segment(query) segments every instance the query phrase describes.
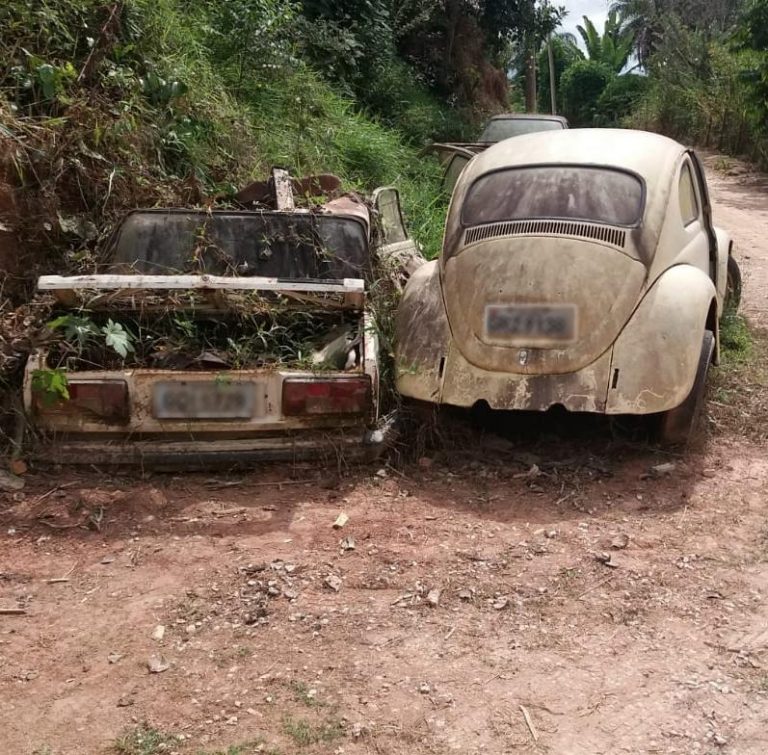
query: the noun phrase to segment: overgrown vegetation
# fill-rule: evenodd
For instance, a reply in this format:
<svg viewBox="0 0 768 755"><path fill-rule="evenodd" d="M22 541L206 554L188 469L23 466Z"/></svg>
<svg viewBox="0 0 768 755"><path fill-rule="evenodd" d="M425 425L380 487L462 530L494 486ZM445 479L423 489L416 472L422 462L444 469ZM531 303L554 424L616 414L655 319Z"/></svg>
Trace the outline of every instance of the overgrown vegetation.
<svg viewBox="0 0 768 755"><path fill-rule="evenodd" d="M580 47L573 36L564 35L553 40L553 55L560 94L558 106L576 126L625 126L657 131L687 142L712 147L724 152L746 156L764 167L768 167L768 0L614 0L602 34L587 17L579 27ZM549 68L545 53L539 55L540 107L549 109Z"/></svg>

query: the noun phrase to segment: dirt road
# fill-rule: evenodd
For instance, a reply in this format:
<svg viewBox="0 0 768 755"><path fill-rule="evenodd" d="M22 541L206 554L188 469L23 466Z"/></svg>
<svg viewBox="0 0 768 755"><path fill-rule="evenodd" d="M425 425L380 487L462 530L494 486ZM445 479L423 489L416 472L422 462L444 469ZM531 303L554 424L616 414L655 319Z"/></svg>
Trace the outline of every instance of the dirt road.
<svg viewBox="0 0 768 755"><path fill-rule="evenodd" d="M541 752L576 755L659 753L761 755L768 750L768 542L765 450L734 430L715 429L707 442L681 459L617 439L607 424L582 421L527 437L480 437L468 424L451 455L435 453L404 470L272 468L247 475L106 478L95 473L29 476L26 491L0 499L0 608L25 609L22 615L0 615L0 723L5 753L64 755L186 753L359 754L495 753ZM740 175L713 180L717 219L735 232L746 273L745 308L753 319L765 318L768 286L768 192ZM342 510L350 519L342 529L331 527Z"/></svg>
<svg viewBox="0 0 768 755"><path fill-rule="evenodd" d="M750 172L747 166L732 159L711 155L705 159L714 208L714 218L716 223L729 231L734 238L736 253L746 280L743 312L755 323L765 327L768 323L768 177Z"/></svg>

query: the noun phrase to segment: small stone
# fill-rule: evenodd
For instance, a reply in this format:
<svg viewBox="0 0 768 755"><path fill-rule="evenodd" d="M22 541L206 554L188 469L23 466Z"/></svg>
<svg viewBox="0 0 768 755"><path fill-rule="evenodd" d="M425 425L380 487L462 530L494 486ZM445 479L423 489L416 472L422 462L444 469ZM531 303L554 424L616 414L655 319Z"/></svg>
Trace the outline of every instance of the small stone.
<svg viewBox="0 0 768 755"><path fill-rule="evenodd" d="M0 469L0 491L8 493L19 492L25 488L25 481L16 475Z"/></svg>
<svg viewBox="0 0 768 755"><path fill-rule="evenodd" d="M186 633L192 635L190 634L194 634L197 630L197 628L195 624L188 624L185 629Z"/></svg>
<svg viewBox="0 0 768 755"><path fill-rule="evenodd" d="M627 548L629 544L630 540L629 535L622 533L613 538L611 541L611 548L618 550L622 550Z"/></svg>
<svg viewBox="0 0 768 755"><path fill-rule="evenodd" d="M225 723L228 725L233 726L237 724L238 722L238 717L234 715L226 719Z"/></svg>
<svg viewBox="0 0 768 755"><path fill-rule="evenodd" d="M121 696L116 703L117 707L129 707L134 705L134 698L127 696Z"/></svg>
<svg viewBox="0 0 768 755"><path fill-rule="evenodd" d="M465 601L471 601L473 597L473 591L469 589L463 589L459 591L458 596L460 600Z"/></svg>
<svg viewBox="0 0 768 755"><path fill-rule="evenodd" d="M348 516L345 512L341 512L336 519L332 525L334 529L341 529L346 525L349 520Z"/></svg>
<svg viewBox="0 0 768 755"><path fill-rule="evenodd" d="M151 637L157 641L161 641L164 637L166 629L164 625L157 625L153 631Z"/></svg>
<svg viewBox="0 0 768 755"><path fill-rule="evenodd" d="M430 693L431 691L431 687L428 683L424 682L425 683L421 683L418 689L419 693L422 694L426 695Z"/></svg>
<svg viewBox="0 0 768 755"><path fill-rule="evenodd" d="M441 591L438 589L433 589L428 592L426 600L429 605L436 608L439 604L441 595Z"/></svg>
<svg viewBox="0 0 768 755"><path fill-rule="evenodd" d="M349 536L340 540L340 544L342 551L354 551L356 547L356 542L354 537Z"/></svg>
<svg viewBox="0 0 768 755"><path fill-rule="evenodd" d="M101 559L100 563L104 565L110 564L114 562L115 561L115 557L110 555L106 555Z"/></svg>
<svg viewBox="0 0 768 755"><path fill-rule="evenodd" d="M121 660L124 656L120 653L113 652L108 655L108 660L109 664L114 664Z"/></svg>
<svg viewBox="0 0 768 755"><path fill-rule="evenodd" d="M658 478L666 476L670 476L676 469L676 463L664 463L656 465L650 467L650 474L654 477Z"/></svg>
<svg viewBox="0 0 768 755"><path fill-rule="evenodd" d="M170 668L170 663L161 655L151 655L147 663L149 672L155 674L162 673Z"/></svg>
<svg viewBox="0 0 768 755"><path fill-rule="evenodd" d="M506 609L509 603L509 599L506 596L501 596L494 601L492 605L495 610L501 610Z"/></svg>
<svg viewBox="0 0 768 755"><path fill-rule="evenodd" d="M554 539L558 536L556 535L558 534L556 530L547 530L545 533L545 537L548 539Z"/></svg>
<svg viewBox="0 0 768 755"><path fill-rule="evenodd" d="M9 469L10 473L17 476L21 476L27 473L28 467L25 461L21 459L12 459L9 463Z"/></svg>
<svg viewBox="0 0 768 755"><path fill-rule="evenodd" d="M332 574L325 577L324 584L330 589L337 592L341 589L343 583L341 578L336 575Z"/></svg>

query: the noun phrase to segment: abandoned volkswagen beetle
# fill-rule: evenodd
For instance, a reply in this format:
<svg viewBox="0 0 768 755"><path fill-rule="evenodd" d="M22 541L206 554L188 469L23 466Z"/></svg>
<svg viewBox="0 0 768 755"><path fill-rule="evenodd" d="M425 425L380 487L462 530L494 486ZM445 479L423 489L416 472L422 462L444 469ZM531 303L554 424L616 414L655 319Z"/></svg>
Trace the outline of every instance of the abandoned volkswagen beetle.
<svg viewBox="0 0 768 755"><path fill-rule="evenodd" d="M719 323L729 295L737 305L739 275L728 234L714 226L703 168L694 152L663 136L638 131L586 129L533 134L500 142L472 159L458 180L448 212L441 259L424 264L408 282L397 316L397 386L403 397L467 408L483 402L495 410L543 410L559 405L572 412L658 416L661 441L674 443L688 440L703 397L708 366L719 359Z"/></svg>

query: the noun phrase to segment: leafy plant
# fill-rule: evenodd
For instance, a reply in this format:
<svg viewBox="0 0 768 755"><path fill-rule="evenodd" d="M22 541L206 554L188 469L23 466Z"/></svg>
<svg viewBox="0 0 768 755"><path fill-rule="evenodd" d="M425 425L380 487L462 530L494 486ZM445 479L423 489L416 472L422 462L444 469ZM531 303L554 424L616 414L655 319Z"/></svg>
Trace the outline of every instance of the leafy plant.
<svg viewBox="0 0 768 755"><path fill-rule="evenodd" d="M110 348L124 359L131 353L135 351L133 335L121 324L109 319L106 324L100 327L89 318L81 315L65 314L49 322L47 327L52 331L62 330L65 341L73 345L77 352L78 356L82 356L83 352L90 347L97 346L102 338L105 345Z"/></svg>
<svg viewBox="0 0 768 755"><path fill-rule="evenodd" d="M99 335L99 329L89 318L77 315L67 314L59 317L48 323L48 328L52 331L63 330L63 334L65 339L70 342L74 342L81 353L93 339Z"/></svg>
<svg viewBox="0 0 768 755"><path fill-rule="evenodd" d="M52 405L64 400L69 400L70 396L68 388L68 381L66 371L62 369L57 368L55 369L38 369L33 371L32 376L32 388L33 392L40 396L46 405Z"/></svg>
<svg viewBox="0 0 768 755"><path fill-rule="evenodd" d="M110 318L107 323L101 330L105 337L106 345L111 348L124 359L127 357L129 352L134 352L133 337L120 323L116 323Z"/></svg>

